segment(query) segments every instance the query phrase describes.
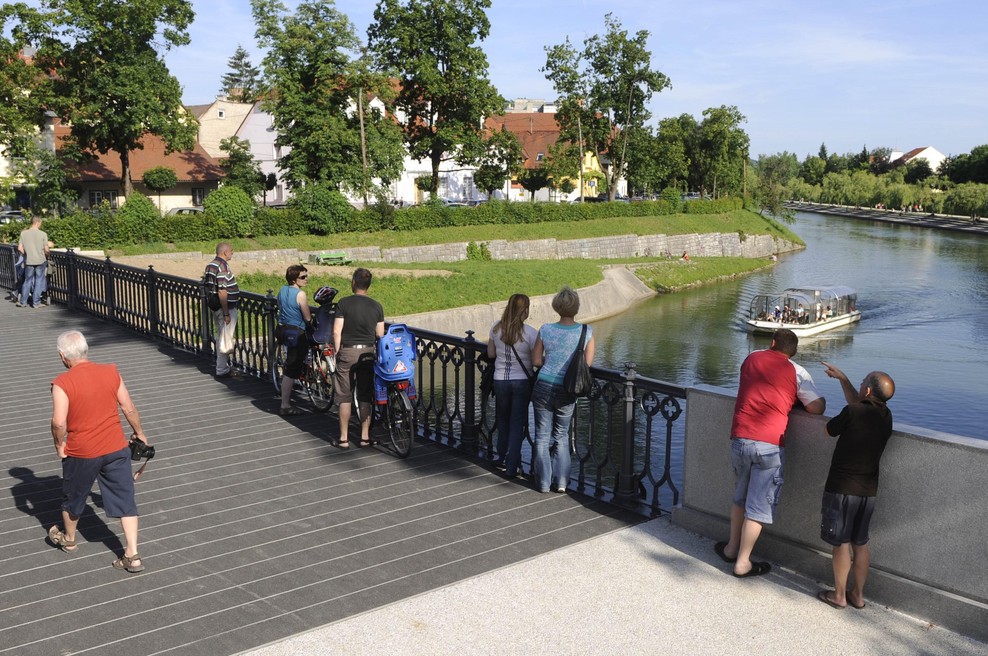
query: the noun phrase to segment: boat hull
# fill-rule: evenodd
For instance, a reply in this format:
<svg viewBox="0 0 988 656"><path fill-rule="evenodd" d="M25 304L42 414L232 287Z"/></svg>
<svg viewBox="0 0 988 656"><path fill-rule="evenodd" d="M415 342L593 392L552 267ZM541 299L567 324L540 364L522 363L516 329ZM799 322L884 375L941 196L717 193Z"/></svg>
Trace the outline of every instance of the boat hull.
<svg viewBox="0 0 988 656"><path fill-rule="evenodd" d="M800 324L784 323L772 320L746 320L746 330L755 334L773 335L777 329L784 328L791 330L799 337L810 336L849 325L860 320L862 315L858 310L850 313L837 316L827 320L814 322L807 324Z"/></svg>

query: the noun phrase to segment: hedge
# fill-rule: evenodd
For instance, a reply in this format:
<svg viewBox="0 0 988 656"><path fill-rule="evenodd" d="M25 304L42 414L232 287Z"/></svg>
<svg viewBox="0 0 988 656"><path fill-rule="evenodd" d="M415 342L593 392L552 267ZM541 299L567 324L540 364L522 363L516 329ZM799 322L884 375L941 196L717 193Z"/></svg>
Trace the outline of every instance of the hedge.
<svg viewBox="0 0 988 656"><path fill-rule="evenodd" d="M410 231L419 229L488 224L519 224L578 221L616 217L669 215L677 213L700 214L725 213L743 208L742 200L737 198L680 202L665 200L637 202L608 202L573 204L492 201L473 208L426 205L397 210L381 205L334 216L334 224L343 229L339 232L372 232L382 230ZM245 231L254 235L298 235L312 233L312 221L305 219L298 209L258 208L247 229L242 215L233 221L222 216L219 208L213 207L210 212L194 215L173 215L156 220L149 218L138 222L130 212L101 210L90 212L80 211L64 217L45 220L44 229L56 245L70 245L83 248L103 248L159 239L166 242L185 241L208 241L241 236ZM16 242L22 229L28 227L28 222L21 221L0 226L0 241Z"/></svg>

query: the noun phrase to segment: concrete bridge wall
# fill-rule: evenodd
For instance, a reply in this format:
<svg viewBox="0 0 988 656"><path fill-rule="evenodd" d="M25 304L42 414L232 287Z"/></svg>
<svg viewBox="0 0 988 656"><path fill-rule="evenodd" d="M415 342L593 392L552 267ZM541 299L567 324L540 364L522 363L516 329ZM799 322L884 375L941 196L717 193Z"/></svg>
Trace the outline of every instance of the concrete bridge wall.
<svg viewBox="0 0 988 656"><path fill-rule="evenodd" d="M988 640L988 495L984 473L988 470L988 442L897 424L882 461L880 486L871 534L871 570L865 592L868 601L881 603L982 640ZM833 581L829 545L819 539L820 504L835 439L825 435L826 418L796 410L791 417L787 434L785 481L775 524L765 527L755 553L828 584ZM674 511L673 521L710 538L727 539L733 482L730 465L729 436L735 393L718 388L702 386L688 390L682 507ZM839 412L843 399L831 399L830 415Z"/></svg>

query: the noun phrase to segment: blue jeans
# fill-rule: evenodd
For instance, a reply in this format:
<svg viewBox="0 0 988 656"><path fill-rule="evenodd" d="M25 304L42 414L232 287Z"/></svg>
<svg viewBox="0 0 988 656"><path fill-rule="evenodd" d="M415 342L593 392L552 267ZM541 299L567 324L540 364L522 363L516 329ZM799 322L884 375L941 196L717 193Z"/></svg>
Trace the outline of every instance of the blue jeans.
<svg viewBox="0 0 988 656"><path fill-rule="evenodd" d="M496 402L497 452L498 459L503 460L505 465L505 473L509 478L517 474L521 458L521 449L528 417L528 409L532 394L532 387L526 378L519 380L494 380L494 389Z"/></svg>
<svg viewBox="0 0 988 656"><path fill-rule="evenodd" d="M537 489L541 492L548 492L551 487L565 488L569 480L570 472L570 447L569 432L576 404L576 397L564 391L561 385L554 385L539 379L534 388L532 395L535 419L534 460Z"/></svg>
<svg viewBox="0 0 988 656"><path fill-rule="evenodd" d="M24 279L21 291L20 300L20 304L27 304L28 293L31 293L32 305L36 307L39 305L41 293L44 290L47 262L37 265L25 265Z"/></svg>

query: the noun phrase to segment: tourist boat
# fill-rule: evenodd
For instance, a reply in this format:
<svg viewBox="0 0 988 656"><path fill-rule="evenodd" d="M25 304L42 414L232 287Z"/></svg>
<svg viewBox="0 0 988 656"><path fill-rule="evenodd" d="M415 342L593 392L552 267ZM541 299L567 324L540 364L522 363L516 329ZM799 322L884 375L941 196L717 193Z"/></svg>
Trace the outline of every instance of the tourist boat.
<svg viewBox="0 0 988 656"><path fill-rule="evenodd" d="M857 294L853 289L843 286L822 286L818 287L796 288L787 289L780 293L756 295L751 301L745 329L756 334L772 334L779 328L791 329L798 337L805 337L848 325L860 320L862 314L857 309Z"/></svg>

